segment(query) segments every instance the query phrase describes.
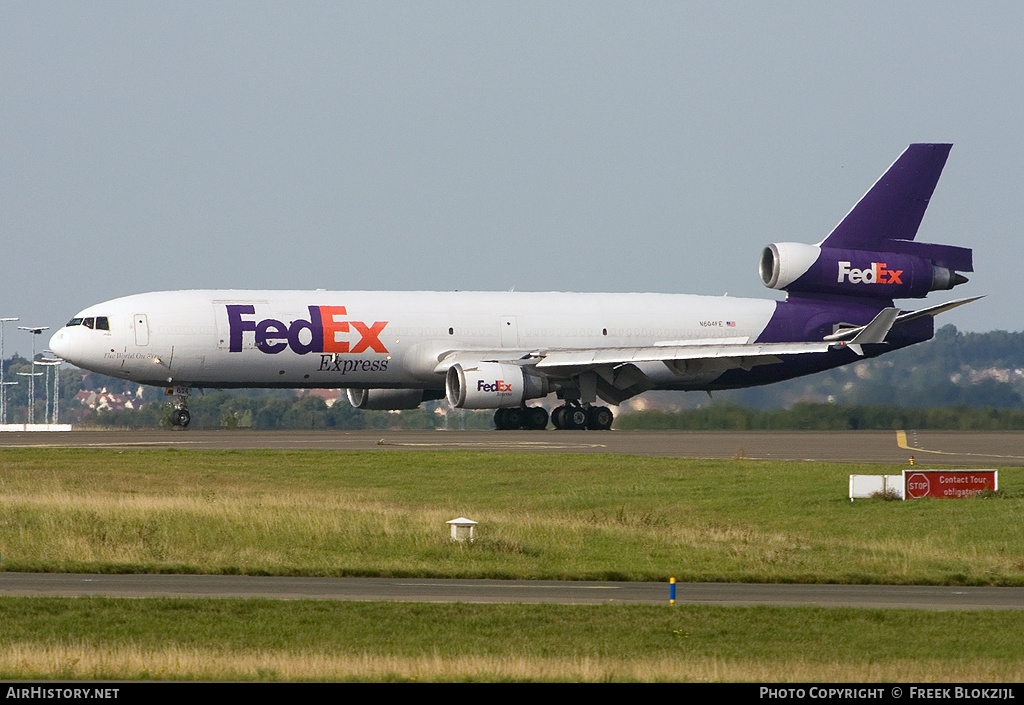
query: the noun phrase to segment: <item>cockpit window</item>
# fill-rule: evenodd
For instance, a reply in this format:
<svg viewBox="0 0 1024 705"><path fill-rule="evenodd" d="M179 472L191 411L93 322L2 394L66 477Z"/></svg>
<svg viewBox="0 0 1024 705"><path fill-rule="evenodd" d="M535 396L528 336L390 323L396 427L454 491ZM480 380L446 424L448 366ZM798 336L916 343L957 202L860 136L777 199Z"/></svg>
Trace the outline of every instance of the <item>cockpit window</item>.
<svg viewBox="0 0 1024 705"><path fill-rule="evenodd" d="M71 327L80 325L91 329L107 331L110 331L109 317L103 316L97 317L77 317L70 320L65 327Z"/></svg>

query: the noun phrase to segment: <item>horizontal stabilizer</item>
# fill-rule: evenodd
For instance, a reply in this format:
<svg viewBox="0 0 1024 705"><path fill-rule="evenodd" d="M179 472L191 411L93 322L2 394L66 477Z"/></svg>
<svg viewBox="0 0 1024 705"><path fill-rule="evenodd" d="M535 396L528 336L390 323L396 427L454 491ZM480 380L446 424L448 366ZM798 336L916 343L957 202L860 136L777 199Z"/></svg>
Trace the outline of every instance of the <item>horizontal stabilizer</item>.
<svg viewBox="0 0 1024 705"><path fill-rule="evenodd" d="M984 297L977 296L948 302L915 311L905 312L895 316L893 321L885 329L885 335L892 328L926 316L935 316ZM865 326L843 328L830 335L824 337L823 340L840 342L847 341L851 344L860 344L880 342L884 342L884 336L879 340L865 338L858 340L870 328L876 325L882 315L898 309L884 309L872 322ZM877 327L871 337L876 337Z"/></svg>
<svg viewBox="0 0 1024 705"><path fill-rule="evenodd" d="M895 325L899 325L920 318L927 316L934 316L948 311L983 298L985 296L976 296L968 298L956 300L911 312L906 312L897 317Z"/></svg>

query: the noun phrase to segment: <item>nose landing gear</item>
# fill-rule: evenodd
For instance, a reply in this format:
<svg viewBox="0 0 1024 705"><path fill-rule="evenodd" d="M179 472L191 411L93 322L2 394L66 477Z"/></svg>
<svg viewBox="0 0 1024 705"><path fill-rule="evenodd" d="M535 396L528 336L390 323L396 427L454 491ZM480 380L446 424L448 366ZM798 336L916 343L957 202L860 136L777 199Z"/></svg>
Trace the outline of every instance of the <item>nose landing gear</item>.
<svg viewBox="0 0 1024 705"><path fill-rule="evenodd" d="M185 408L174 408L171 413L171 422L172 426L188 427L190 421L190 412Z"/></svg>
<svg viewBox="0 0 1024 705"><path fill-rule="evenodd" d="M170 415L170 422L172 426L184 428L188 427L190 420L190 414L187 408L187 403L191 388L187 387L176 386L166 388L166 395L176 397Z"/></svg>

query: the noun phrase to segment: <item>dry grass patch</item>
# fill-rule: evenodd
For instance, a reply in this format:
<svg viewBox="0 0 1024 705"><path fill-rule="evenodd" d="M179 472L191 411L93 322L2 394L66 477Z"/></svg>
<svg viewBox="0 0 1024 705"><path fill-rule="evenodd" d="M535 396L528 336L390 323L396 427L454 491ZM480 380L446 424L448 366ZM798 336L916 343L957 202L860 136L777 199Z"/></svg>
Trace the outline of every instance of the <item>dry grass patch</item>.
<svg viewBox="0 0 1024 705"><path fill-rule="evenodd" d="M130 645L118 647L83 643L42 644L26 642L0 648L0 678L112 680L163 680L186 679L225 681L482 681L661 682L794 682L798 683L949 682L999 683L1020 682L1024 677L1024 665L988 659L954 661L897 659L867 663L824 663L799 659L768 660L707 658L681 656L639 660L596 656L550 657L522 654L442 655L438 653L416 656L385 654L305 651L297 653L264 650L234 651L174 645L158 649Z"/></svg>

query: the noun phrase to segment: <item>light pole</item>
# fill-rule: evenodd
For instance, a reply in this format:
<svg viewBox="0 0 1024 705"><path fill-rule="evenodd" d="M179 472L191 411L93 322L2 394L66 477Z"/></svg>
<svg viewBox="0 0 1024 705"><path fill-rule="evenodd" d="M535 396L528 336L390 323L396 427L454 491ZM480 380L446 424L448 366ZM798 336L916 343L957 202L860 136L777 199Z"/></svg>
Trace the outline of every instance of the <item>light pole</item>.
<svg viewBox="0 0 1024 705"><path fill-rule="evenodd" d="M48 371L52 370L54 380L52 390L53 403L52 410L52 419L50 409L50 397L48 393L47 398L46 422L56 425L58 421L59 380L59 367L63 361L59 359L41 359L38 364L48 366Z"/></svg>
<svg viewBox="0 0 1024 705"><path fill-rule="evenodd" d="M8 383L4 382L4 364L3 339L4 323L9 322L18 321L18 317L4 317L0 319L0 424L6 424L7 420L6 415L6 387Z"/></svg>
<svg viewBox="0 0 1024 705"><path fill-rule="evenodd" d="M35 376L42 376L43 372L36 372L18 372L17 375L29 377L30 383L30 391L34 386L33 384ZM34 405L32 402L35 400L30 399L26 417L26 423L34 423Z"/></svg>
<svg viewBox="0 0 1024 705"><path fill-rule="evenodd" d="M28 331L33 334L32 354L31 361L32 365L29 377L30 382L29 399L29 418L28 423L35 423L34 398L34 389L35 365L37 364L35 360L35 344L36 336L49 329L49 327L25 327L19 326L19 329Z"/></svg>

